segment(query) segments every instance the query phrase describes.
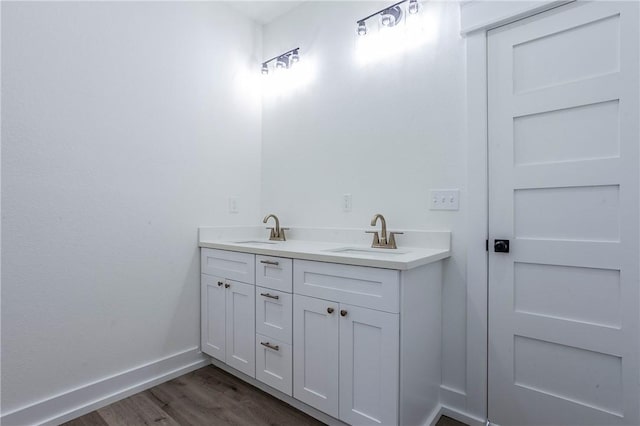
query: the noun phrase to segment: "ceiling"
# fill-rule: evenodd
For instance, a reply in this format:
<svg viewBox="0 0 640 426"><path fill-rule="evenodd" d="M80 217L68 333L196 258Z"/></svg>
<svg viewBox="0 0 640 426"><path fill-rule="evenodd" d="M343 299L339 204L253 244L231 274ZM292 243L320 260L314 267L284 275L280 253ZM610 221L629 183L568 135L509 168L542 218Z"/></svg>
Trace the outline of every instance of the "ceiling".
<svg viewBox="0 0 640 426"><path fill-rule="evenodd" d="M306 0L298 1L251 1L234 0L225 2L226 3L246 16L262 24L266 24L274 20L304 2Z"/></svg>

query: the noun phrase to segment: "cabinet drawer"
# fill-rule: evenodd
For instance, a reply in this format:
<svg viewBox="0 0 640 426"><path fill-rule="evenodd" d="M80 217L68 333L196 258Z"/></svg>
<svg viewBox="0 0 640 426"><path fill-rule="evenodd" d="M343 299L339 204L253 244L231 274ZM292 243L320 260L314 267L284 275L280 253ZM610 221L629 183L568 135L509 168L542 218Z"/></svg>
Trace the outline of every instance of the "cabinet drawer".
<svg viewBox="0 0 640 426"><path fill-rule="evenodd" d="M292 340L292 294L278 291L262 287L256 287L256 332L282 341L291 344Z"/></svg>
<svg viewBox="0 0 640 426"><path fill-rule="evenodd" d="M359 306L395 313L399 313L399 271L386 269L337 264L300 260L294 260L294 293Z"/></svg>
<svg viewBox="0 0 640 426"><path fill-rule="evenodd" d="M292 273L293 263L292 259L256 255L255 263L256 267L256 285L257 285L291 293L292 291Z"/></svg>
<svg viewBox="0 0 640 426"><path fill-rule="evenodd" d="M221 250L201 248L201 270L203 274L212 275L250 284L255 284L255 255L251 254Z"/></svg>
<svg viewBox="0 0 640 426"><path fill-rule="evenodd" d="M276 339L258 334L256 334L256 379L292 397L292 346Z"/></svg>

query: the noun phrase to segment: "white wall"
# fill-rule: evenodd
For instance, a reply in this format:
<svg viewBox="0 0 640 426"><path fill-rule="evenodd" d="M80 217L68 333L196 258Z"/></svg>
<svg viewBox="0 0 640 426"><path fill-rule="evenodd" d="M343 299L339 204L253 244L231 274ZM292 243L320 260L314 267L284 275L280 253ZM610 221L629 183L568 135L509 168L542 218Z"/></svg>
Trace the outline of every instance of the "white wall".
<svg viewBox="0 0 640 426"><path fill-rule="evenodd" d="M444 353L443 380L447 401L463 406L466 380L465 192L467 164L465 130L465 44L459 33L459 5L454 2L427 2L424 11L432 22L433 38L420 48L368 66L361 66L357 60L355 22L389 3L369 2L308 2L266 26L263 33L264 57L270 57L296 46L301 46L301 61L308 61L308 82L292 90L283 89L279 96L269 92L263 99L262 196L262 211L279 213L284 225L366 227L374 213L383 212L391 229L452 230L453 257L445 263L443 349ZM429 189L459 188L461 192L460 210L455 212L429 211L428 206ZM341 211L341 196L345 192L353 195L353 210L349 214Z"/></svg>
<svg viewBox="0 0 640 426"><path fill-rule="evenodd" d="M2 2L2 408L4 413L101 378L199 345L199 268L197 226L215 224L254 224L260 212L260 99L246 75L257 68L261 57L260 27L219 3L177 2ZM227 195L240 196L240 214L227 215Z"/></svg>

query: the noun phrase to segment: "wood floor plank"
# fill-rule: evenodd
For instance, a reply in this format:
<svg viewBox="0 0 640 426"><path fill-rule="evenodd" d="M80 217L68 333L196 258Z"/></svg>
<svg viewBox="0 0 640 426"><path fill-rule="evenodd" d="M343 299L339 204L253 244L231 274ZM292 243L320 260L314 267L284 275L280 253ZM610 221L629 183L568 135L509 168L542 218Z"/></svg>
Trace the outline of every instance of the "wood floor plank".
<svg viewBox="0 0 640 426"><path fill-rule="evenodd" d="M228 373L213 366L207 366L159 385L88 414L65 424L64 426L130 426L147 425L170 426L231 426L319 426L323 424L315 419ZM463 424L443 416L436 426L466 426Z"/></svg>
<svg viewBox="0 0 640 426"><path fill-rule="evenodd" d="M153 395L153 400L181 424L197 426L211 424L214 418L216 424L263 425L321 425L321 423L275 398L214 367L207 367L197 371L157 386L148 392Z"/></svg>
<svg viewBox="0 0 640 426"><path fill-rule="evenodd" d="M446 416L442 416L438 421L436 425L437 426L467 426L466 424Z"/></svg>
<svg viewBox="0 0 640 426"><path fill-rule="evenodd" d="M97 411L93 411L85 415L70 421L64 424L66 426L108 426L108 423L99 415Z"/></svg>
<svg viewBox="0 0 640 426"><path fill-rule="evenodd" d="M132 396L105 407L98 410L98 414L105 420L108 426L130 426L147 425L170 426L177 426L181 425L177 422L168 414L151 401L145 393L139 393Z"/></svg>

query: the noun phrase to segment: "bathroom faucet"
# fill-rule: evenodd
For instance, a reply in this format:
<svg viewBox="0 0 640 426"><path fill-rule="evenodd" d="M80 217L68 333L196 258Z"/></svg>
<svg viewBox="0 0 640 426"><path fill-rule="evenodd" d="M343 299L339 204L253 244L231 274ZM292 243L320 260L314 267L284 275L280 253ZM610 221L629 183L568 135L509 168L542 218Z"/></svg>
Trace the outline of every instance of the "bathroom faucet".
<svg viewBox="0 0 640 426"><path fill-rule="evenodd" d="M278 217L274 214L268 214L262 221L266 224L269 218L273 218L275 221L275 227L267 227L267 229L270 229L270 233L269 240L280 241L286 241L285 233L284 231L290 228L281 228L280 223Z"/></svg>
<svg viewBox="0 0 640 426"><path fill-rule="evenodd" d="M371 221L371 226L376 226L378 219L380 219L381 225L381 235L376 231L365 231L366 233L370 233L374 234L372 243L371 248L397 249L397 247L395 239L395 235L402 234L404 232L391 232L387 238L387 233L386 220L382 214L375 214Z"/></svg>

